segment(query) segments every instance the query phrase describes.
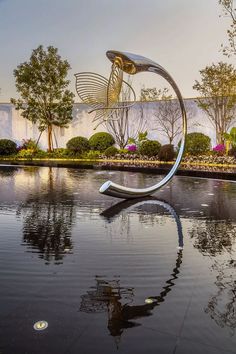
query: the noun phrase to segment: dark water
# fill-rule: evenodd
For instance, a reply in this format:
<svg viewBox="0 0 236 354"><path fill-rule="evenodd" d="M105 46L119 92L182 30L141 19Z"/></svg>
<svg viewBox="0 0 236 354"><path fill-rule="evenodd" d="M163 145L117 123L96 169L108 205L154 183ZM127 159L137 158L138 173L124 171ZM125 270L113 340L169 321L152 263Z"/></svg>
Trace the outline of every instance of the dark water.
<svg viewBox="0 0 236 354"><path fill-rule="evenodd" d="M17 353L43 354L66 353L130 353L185 353L236 353L236 183L222 181L180 177L175 177L172 182L152 198L133 202L125 202L98 194L98 188L107 179L135 186L146 186L154 183L160 176L136 173L33 167L2 167L0 169L0 354ZM48 328L43 331L36 331L32 326L39 320L48 321Z"/></svg>

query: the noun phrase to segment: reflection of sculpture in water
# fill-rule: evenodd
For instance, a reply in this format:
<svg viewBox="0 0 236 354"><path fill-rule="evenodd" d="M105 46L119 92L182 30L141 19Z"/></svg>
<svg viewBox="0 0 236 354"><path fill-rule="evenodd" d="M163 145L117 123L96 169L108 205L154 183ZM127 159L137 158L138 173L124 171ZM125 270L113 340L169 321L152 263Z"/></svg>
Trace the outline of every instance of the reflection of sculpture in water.
<svg viewBox="0 0 236 354"><path fill-rule="evenodd" d="M230 221L220 220L199 220L194 223L191 231L190 229L190 236L195 239L194 247L195 247L204 255L210 256L213 261L212 270L217 273L215 284L217 288L216 294L212 295L208 302L205 312L214 320L216 324L222 328L228 328L233 335L235 333L236 325L236 285L235 276L236 262L232 259L232 255L236 242L236 225ZM223 261L216 256L224 255Z"/></svg>
<svg viewBox="0 0 236 354"><path fill-rule="evenodd" d="M108 328L111 335L119 338L125 329L134 327L140 325L140 324L134 321L135 319L145 317L152 315L152 310L157 306L164 302L167 295L175 284L175 281L178 277L180 266L182 262L183 236L181 222L173 207L171 207L168 203L150 197L140 199L126 201L119 203L104 211L101 215L110 221L124 209L127 211L132 209L136 206L151 205L157 205L168 211L174 218L177 224L178 244L178 248L175 266L174 267L169 279L165 283L159 295L150 296L145 300L144 304L138 305L132 305L134 294L133 288L124 288L120 287L119 280L107 281L96 276L96 286L92 291L88 291L87 294L82 296L80 310L89 313L108 312Z"/></svg>
<svg viewBox="0 0 236 354"><path fill-rule="evenodd" d="M120 287L119 280L107 281L99 277L96 277L96 286L92 291L88 291L86 295L81 296L81 302L80 311L88 313L98 313L107 311L108 315L108 325L107 327L111 335L115 337L120 337L125 329L132 328L141 325L137 322L133 321L139 318L146 317L152 315L152 310L163 302L164 302L167 295L175 284L174 280L178 279L179 269L182 262L182 250L178 250L177 257L175 267L174 267L170 277L166 282L162 289L161 293L159 295L149 296L142 305L131 305L134 297L134 288L124 288Z"/></svg>
<svg viewBox="0 0 236 354"><path fill-rule="evenodd" d="M53 260L57 263L61 262L65 253L72 251L71 230L74 217L75 218L73 201L70 195L68 195L66 187L63 183L54 186L55 182L54 170L49 167L48 184L39 190L31 194L24 204L20 206L18 213L23 215L23 242L29 245L34 249L35 248L39 249L40 258L41 258L49 262Z"/></svg>

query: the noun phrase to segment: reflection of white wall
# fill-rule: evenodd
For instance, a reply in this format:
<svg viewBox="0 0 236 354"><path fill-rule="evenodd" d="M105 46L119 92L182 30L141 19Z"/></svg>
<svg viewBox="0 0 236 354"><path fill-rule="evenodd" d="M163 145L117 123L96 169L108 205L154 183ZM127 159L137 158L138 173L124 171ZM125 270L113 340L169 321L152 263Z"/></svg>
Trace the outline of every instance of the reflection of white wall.
<svg viewBox="0 0 236 354"><path fill-rule="evenodd" d="M39 133L37 127L27 120L21 117L20 112L15 110L11 104L0 104L0 138L9 138L19 143L24 139L28 139L31 138L37 140ZM88 114L88 107L84 104L75 104L73 111L73 119L67 128L63 129L59 128L55 128L55 134L58 145L58 147L65 147L67 141L71 138L78 135L82 136L89 137L95 132L93 128L97 125L92 122L95 113ZM212 145L215 145L215 133L209 120L205 114L197 106L194 100L186 100L186 104L192 106L194 111L194 116L189 125L188 130L190 132L195 131L202 132L211 137L212 141ZM149 133L148 138L158 139L162 144L168 142L157 130L153 130L153 119L155 112L155 103L144 103L144 112L147 122L147 129ZM137 117L139 113L138 105L134 105L130 110L129 117L133 125L137 124ZM44 131L40 140L40 146L45 149L47 148L47 135ZM106 131L106 128L101 124L96 130L96 132L101 131Z"/></svg>

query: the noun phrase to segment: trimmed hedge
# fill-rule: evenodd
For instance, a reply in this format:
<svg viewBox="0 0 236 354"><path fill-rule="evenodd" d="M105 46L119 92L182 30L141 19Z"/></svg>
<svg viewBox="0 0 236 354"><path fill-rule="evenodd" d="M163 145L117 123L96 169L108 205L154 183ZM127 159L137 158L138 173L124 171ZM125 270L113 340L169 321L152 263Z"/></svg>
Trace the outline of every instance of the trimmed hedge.
<svg viewBox="0 0 236 354"><path fill-rule="evenodd" d="M107 157L114 156L119 153L119 151L115 146L111 146L109 147L104 151L104 155Z"/></svg>
<svg viewBox="0 0 236 354"><path fill-rule="evenodd" d="M12 155L16 153L17 153L17 146L15 142L11 140L7 139L0 139L0 155Z"/></svg>
<svg viewBox="0 0 236 354"><path fill-rule="evenodd" d="M204 154L210 151L211 149L211 138L206 135L202 133L195 132L187 134L185 148L185 154L194 155L199 155ZM179 147L181 143L181 140L178 144Z"/></svg>
<svg viewBox="0 0 236 354"><path fill-rule="evenodd" d="M115 141L111 134L110 134L106 132L98 132L91 136L89 140L89 144L92 150L98 150L102 152L104 152L104 151L115 143Z"/></svg>
<svg viewBox="0 0 236 354"><path fill-rule="evenodd" d="M90 150L90 147L89 142L87 138L81 136L77 136L69 140L66 145L68 150L72 153L75 154L81 154L85 152Z"/></svg>
<svg viewBox="0 0 236 354"><path fill-rule="evenodd" d="M160 161L174 161L172 160L176 157L175 156L174 146L170 144L166 144L166 145L161 146L158 156Z"/></svg>
<svg viewBox="0 0 236 354"><path fill-rule="evenodd" d="M142 143L140 147L138 152L142 155L146 155L146 156L150 157L158 155L159 151L160 151L161 145L158 141L154 140L149 140L142 142Z"/></svg>

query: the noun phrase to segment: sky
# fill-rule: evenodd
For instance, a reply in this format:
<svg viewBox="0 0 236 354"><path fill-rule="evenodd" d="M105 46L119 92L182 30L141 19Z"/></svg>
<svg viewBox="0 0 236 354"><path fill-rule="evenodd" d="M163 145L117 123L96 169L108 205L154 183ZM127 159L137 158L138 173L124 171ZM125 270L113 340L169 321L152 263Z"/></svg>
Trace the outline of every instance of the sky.
<svg viewBox="0 0 236 354"><path fill-rule="evenodd" d="M105 54L107 50L120 50L142 55L156 62L165 68L175 80L185 98L194 97L198 94L192 88L195 80L200 80L199 70L208 65L222 61L234 64L235 58L227 59L220 51L220 43L227 43L227 37L226 32L229 25L229 18L219 17L222 12L217 0L52 0L0 0L0 102L9 102L11 97L18 97L15 87L15 79L12 71L22 62L29 60L32 50L36 48L41 44L46 47L50 45L57 47L62 58L68 60L71 66L69 74L70 88L75 94L75 81L74 74L83 71L91 71L109 77L111 65ZM158 87L165 84L159 82L156 74L136 74L134 77L136 91L142 87ZM78 95L75 101L79 101Z"/></svg>

